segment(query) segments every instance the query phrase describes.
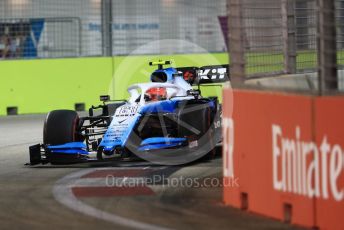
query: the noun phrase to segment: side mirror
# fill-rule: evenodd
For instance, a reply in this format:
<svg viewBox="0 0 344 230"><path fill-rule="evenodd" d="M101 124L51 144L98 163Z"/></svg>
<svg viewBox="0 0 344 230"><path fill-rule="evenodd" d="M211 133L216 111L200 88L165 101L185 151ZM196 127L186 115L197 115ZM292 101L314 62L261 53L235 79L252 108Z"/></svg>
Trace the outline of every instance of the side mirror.
<svg viewBox="0 0 344 230"><path fill-rule="evenodd" d="M105 102L110 101L110 96L108 95L101 95L100 97L100 101Z"/></svg>
<svg viewBox="0 0 344 230"><path fill-rule="evenodd" d="M188 96L193 96L196 98L194 99L199 99L201 94L201 92L198 88L198 90L188 90L187 93Z"/></svg>

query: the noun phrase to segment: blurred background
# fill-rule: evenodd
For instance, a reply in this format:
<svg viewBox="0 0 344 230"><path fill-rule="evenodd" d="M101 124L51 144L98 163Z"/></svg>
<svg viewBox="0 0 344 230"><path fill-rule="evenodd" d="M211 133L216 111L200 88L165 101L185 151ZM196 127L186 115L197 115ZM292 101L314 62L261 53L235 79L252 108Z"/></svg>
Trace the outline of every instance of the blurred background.
<svg viewBox="0 0 344 230"><path fill-rule="evenodd" d="M110 1L94 0L81 0L73 1L63 0L59 1L47 0L7 0L1 2L0 16L1 20L1 36L9 38L11 42L16 39L17 52L12 51L2 57L19 59L24 58L52 58L127 55L139 47L151 41L165 39L182 39L195 43L210 52L226 52L226 43L223 36L225 32L219 23L226 15L226 0L211 2L204 0L183 1L167 0L149 0L145 1L133 0L114 0ZM142 51L142 54L194 53L198 51L187 47L169 47L161 50L156 46L156 50Z"/></svg>
<svg viewBox="0 0 344 230"><path fill-rule="evenodd" d="M3 79L0 96L1 100L0 114L44 113L52 109L63 108L82 110L97 102L100 94L109 94L118 99L122 99L127 96L126 89L129 84L137 82L144 82L149 80L149 74L142 74L143 69L149 72L153 69L148 66L148 62L155 59L173 59L176 66L209 65L209 62L228 63L227 42L227 4L225 0L211 2L204 0L185 1L175 0L80 0L74 1L62 0L58 1L48 0L5 0L0 2L0 54L1 62L0 75ZM138 71L130 73L124 70L116 72L123 60L128 56L133 59L127 59L125 68L129 71L134 65ZM156 45L143 47L147 44L156 41L163 41ZM117 82L124 78L130 82ZM167 39L171 41L162 42Z"/></svg>

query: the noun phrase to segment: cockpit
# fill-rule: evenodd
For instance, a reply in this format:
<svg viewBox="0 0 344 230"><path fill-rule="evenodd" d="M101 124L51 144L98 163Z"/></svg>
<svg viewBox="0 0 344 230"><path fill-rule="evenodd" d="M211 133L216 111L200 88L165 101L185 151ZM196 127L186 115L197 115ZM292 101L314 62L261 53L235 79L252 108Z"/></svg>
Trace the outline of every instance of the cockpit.
<svg viewBox="0 0 344 230"><path fill-rule="evenodd" d="M137 103L143 105L148 102L154 102L159 101L168 100L175 97L187 96L187 92L193 89L191 85L183 79L183 74L179 73L177 69L171 67L163 69L163 65L170 64L172 63L169 61L160 61L156 62L151 62L150 64L151 66L158 65L158 69L153 72L150 77L151 83L146 83L136 84L129 87L128 91L130 95L129 103Z"/></svg>
<svg viewBox="0 0 344 230"><path fill-rule="evenodd" d="M162 101L167 99L167 92L166 88L161 87L157 87L155 88L151 88L146 91L143 95L144 95L144 101L147 102L151 102ZM141 99L142 94L134 101L137 103L139 103Z"/></svg>

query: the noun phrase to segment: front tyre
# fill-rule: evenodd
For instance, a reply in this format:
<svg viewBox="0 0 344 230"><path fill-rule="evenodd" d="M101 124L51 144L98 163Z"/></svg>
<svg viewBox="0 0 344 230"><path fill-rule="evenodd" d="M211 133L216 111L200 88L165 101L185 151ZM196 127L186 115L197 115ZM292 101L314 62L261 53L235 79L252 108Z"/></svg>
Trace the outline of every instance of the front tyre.
<svg viewBox="0 0 344 230"><path fill-rule="evenodd" d="M74 111L70 110L55 110L50 112L47 116L44 124L43 135L43 140L44 144L55 145L59 145L64 144L70 142L80 141L81 138L79 137L78 130L79 122L79 118L78 114Z"/></svg>

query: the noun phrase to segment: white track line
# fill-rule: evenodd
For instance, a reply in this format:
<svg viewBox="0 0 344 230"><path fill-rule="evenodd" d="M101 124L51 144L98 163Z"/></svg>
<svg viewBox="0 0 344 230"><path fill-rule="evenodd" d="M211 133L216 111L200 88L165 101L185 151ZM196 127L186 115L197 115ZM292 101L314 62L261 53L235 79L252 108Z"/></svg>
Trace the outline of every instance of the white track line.
<svg viewBox="0 0 344 230"><path fill-rule="evenodd" d="M53 190L53 194L56 200L61 203L73 210L90 216L110 222L119 225L123 226L137 229L150 230L164 230L168 228L166 228L155 225L145 223L126 218L113 214L108 213L88 205L77 199L74 195L71 190L75 184L73 183L82 177L82 176L97 170L103 170L100 168L95 169L90 169L79 171L75 173L70 174L58 180L54 186ZM104 171L109 168L103 168Z"/></svg>

